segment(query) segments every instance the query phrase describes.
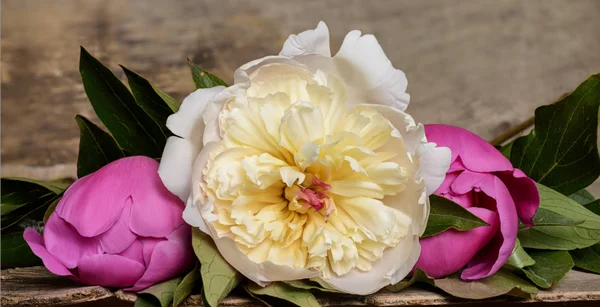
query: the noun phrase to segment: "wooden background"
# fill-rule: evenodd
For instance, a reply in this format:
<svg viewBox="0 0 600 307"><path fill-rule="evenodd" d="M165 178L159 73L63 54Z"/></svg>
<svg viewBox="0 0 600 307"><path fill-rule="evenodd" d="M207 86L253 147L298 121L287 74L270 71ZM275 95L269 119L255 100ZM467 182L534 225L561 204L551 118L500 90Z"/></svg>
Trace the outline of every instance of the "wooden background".
<svg viewBox="0 0 600 307"><path fill-rule="evenodd" d="M178 99L185 97L193 88L186 61L188 57L230 82L234 69L249 60L278 53L287 36L316 26L319 20L325 20L330 27L333 52L337 51L345 34L354 28L375 34L393 64L407 73L412 101L408 111L420 122L461 125L489 140L500 132L532 115L536 106L548 103L570 90L592 74L600 72L600 0L528 0L390 1L229 1L61 0L49 1L3 0L2 5L1 127L2 167L3 176L25 175L43 178L58 175L74 175L79 133L73 116L77 113L93 118L93 112L85 96L78 71L79 45L83 46L123 77L117 65L123 64L138 72Z"/></svg>

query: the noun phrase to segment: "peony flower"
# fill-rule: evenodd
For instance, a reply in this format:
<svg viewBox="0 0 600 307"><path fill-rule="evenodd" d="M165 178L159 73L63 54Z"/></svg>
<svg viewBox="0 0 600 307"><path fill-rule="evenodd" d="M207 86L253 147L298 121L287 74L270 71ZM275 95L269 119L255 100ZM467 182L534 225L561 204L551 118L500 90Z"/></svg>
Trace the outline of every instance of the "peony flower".
<svg viewBox="0 0 600 307"><path fill-rule="evenodd" d="M25 229L24 238L34 253L42 259L46 268L55 274L68 277L81 283L121 288L131 291L137 291L180 274L190 266L194 257L191 247L191 230L181 217L183 209L181 201L163 186L157 174L158 162L150 158L138 156L117 160L105 166L96 172L79 179L68 189L45 225L43 237L33 228Z"/></svg>
<svg viewBox="0 0 600 307"><path fill-rule="evenodd" d="M235 72L234 86L196 90L185 99L179 111L168 118L167 127L178 136L169 138L161 162L159 173L167 188L187 203L183 218L213 238L222 256L242 274L260 285L265 285L272 281L321 278L332 287L348 293L367 294L400 280L410 272L418 257L420 249L418 239L425 227L429 210L428 197L442 182L450 160L450 151L427 142L423 128L404 112L409 103L405 74L392 66L374 36L352 31L346 37L338 54L330 56L328 28L322 21L316 29L289 36L279 56L270 56L246 63Z"/></svg>
<svg viewBox="0 0 600 307"><path fill-rule="evenodd" d="M516 242L519 218L526 225L531 226L540 201L538 191L534 181L527 177L521 170L513 168L509 160L491 145L476 135L464 129L445 125L427 125L425 129L427 138L441 146L448 146L452 152L452 163L444 181L434 193L454 201L488 223L489 225L466 231L448 230L442 233L421 240L422 252L416 267L423 269L430 277L439 278L456 272L466 265L466 269L462 272L461 277L466 280L474 280L490 276L497 272L509 258Z"/></svg>

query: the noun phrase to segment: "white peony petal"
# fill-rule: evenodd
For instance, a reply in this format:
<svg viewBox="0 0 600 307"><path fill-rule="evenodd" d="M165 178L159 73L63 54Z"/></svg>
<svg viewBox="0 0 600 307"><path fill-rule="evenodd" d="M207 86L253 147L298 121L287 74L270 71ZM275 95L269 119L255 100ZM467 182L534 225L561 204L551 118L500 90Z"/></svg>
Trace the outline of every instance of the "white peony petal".
<svg viewBox="0 0 600 307"><path fill-rule="evenodd" d="M268 261L258 264L250 260L247 255L240 250L232 239L225 237L223 238L218 238L215 242L220 254L224 257L226 261L246 277L260 285L265 286L270 282L274 281L306 279L316 277L320 274L318 271L312 271L305 269L273 264L272 262Z"/></svg>
<svg viewBox="0 0 600 307"><path fill-rule="evenodd" d="M417 154L419 157L421 173L425 182L427 193L427 195L431 195L441 184L444 180L451 162L451 150L446 147L436 147L436 143L425 143L417 149Z"/></svg>
<svg viewBox="0 0 600 307"><path fill-rule="evenodd" d="M201 149L187 140L174 136L168 138L165 147L159 167L158 173L165 187L172 193L184 201L188 199L190 192L192 169L193 162Z"/></svg>
<svg viewBox="0 0 600 307"><path fill-rule="evenodd" d="M322 21L320 21L317 27L313 30L308 30L298 34L294 34L290 35L284 44L283 48L280 53L281 56L292 57L297 56L317 54L326 57L331 57L329 42L329 31L327 25Z"/></svg>
<svg viewBox="0 0 600 307"><path fill-rule="evenodd" d="M409 232L405 238L393 248L389 248L384 251L383 257L372 264L372 269L366 272L355 269L351 270L348 274L342 276L338 276L334 274L329 278L324 280L327 284L340 291L347 293L361 295L366 295L371 294L390 284L394 284L398 282L408 275L416 263L420 254L420 247L417 235L413 235L409 228Z"/></svg>
<svg viewBox="0 0 600 307"><path fill-rule="evenodd" d="M362 36L360 31L355 30L347 34L338 53L333 58L339 74L352 92L348 96L354 97L357 102L368 102L376 104L382 104L395 107L401 110L405 110L409 103L410 97L406 92L407 84L407 80L404 72L393 67L391 62L384 53L376 38L372 35L366 35Z"/></svg>
<svg viewBox="0 0 600 307"><path fill-rule="evenodd" d="M217 94L226 88L222 86L212 87L214 88L200 89L193 92L185 98L177 112L168 117L166 125L175 135L184 138L190 138L192 133L200 138L202 136L204 128L202 119L202 115L207 105Z"/></svg>

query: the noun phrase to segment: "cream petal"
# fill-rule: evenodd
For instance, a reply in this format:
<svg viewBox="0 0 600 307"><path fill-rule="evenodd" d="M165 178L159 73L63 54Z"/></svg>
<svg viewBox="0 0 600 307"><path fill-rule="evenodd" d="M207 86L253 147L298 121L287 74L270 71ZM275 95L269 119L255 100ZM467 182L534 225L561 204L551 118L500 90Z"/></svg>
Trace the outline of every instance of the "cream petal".
<svg viewBox="0 0 600 307"><path fill-rule="evenodd" d="M390 284L395 284L407 276L417 262L420 252L420 247L417 235L413 235L410 229L408 235L399 242L396 247L385 249L382 258L374 262L370 271L361 271L355 268L348 273L342 276L338 276L334 273L328 278L323 280L333 288L346 293L361 295L366 295L371 294Z"/></svg>
<svg viewBox="0 0 600 307"><path fill-rule="evenodd" d="M225 89L224 85L211 88L199 89L193 92L184 99L178 111L167 118L166 126L176 135L183 138L190 138L192 133L202 137L204 128L203 125L202 116L205 109L209 103L217 94Z"/></svg>
<svg viewBox="0 0 600 307"><path fill-rule="evenodd" d="M167 140L160 164L158 169L158 173L163 183L168 190L184 201L186 201L190 195L192 168L193 163L200 150L198 146L196 146L186 139L173 136Z"/></svg>
<svg viewBox="0 0 600 307"><path fill-rule="evenodd" d="M322 21L320 21L314 30L307 30L298 34L294 34L290 35L284 44L283 48L280 53L281 56L292 57L297 56L317 54L326 57L331 57L329 37L329 31L327 25Z"/></svg>
<svg viewBox="0 0 600 307"><path fill-rule="evenodd" d="M360 31L355 30L347 34L338 53L333 58L339 74L347 85L349 89L355 91L354 95L350 94L349 97L353 97L360 102L367 101L374 104L382 104L395 107L401 110L405 110L409 103L410 97L406 92L407 84L407 80L404 72L393 67L391 62L384 53L376 38L372 35L366 35L362 36Z"/></svg>
<svg viewBox="0 0 600 307"><path fill-rule="evenodd" d="M279 144L291 152L299 152L305 143L319 141L324 138L324 130L323 117L320 109L310 103L301 101L291 105L286 112L281 121L280 132L281 139Z"/></svg>

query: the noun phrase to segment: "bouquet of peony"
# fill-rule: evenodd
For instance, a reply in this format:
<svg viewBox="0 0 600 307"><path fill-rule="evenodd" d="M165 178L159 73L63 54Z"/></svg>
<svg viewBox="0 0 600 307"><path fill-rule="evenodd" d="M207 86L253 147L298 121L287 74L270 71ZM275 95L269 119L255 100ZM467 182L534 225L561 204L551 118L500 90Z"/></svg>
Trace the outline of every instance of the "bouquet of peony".
<svg viewBox="0 0 600 307"><path fill-rule="evenodd" d="M75 117L81 133L76 180L72 185L63 181L43 182L20 178L2 178L2 267L38 265L40 259L49 271L84 284L118 288L138 293L137 306L176 306L198 288L206 305L215 307L236 287L265 304L278 306L282 299L298 306L320 306L316 296L323 292L366 295L381 291L400 291L416 283L426 283L459 298L478 299L504 295L533 298L540 289L553 287L573 268L600 274L600 204L586 189L600 174L597 140L598 112L600 104L600 75L592 76L560 101L536 109L534 129L527 135L493 145L465 129L441 124L421 125L406 112L410 102L405 74L392 66L374 36L355 31L348 33L336 55L331 56L328 27L322 21L315 29L289 36L280 54L251 61L235 71L232 86L189 61L196 90L180 103L139 75L123 66L130 90L115 75L82 47L79 67L85 92L108 133L81 115Z"/></svg>

